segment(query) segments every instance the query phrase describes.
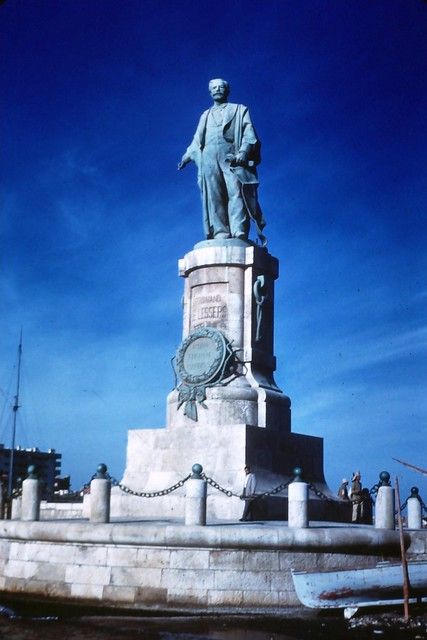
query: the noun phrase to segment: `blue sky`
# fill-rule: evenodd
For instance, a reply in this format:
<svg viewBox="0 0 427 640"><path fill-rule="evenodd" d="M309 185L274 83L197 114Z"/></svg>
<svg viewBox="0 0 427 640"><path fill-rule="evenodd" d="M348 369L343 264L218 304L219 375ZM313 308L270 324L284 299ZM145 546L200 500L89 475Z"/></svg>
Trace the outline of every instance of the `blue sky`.
<svg viewBox="0 0 427 640"><path fill-rule="evenodd" d="M277 284L275 346L278 385L293 399L293 431L325 437L325 475L332 489L359 467L366 485L372 486L382 468L400 476L405 491L417 483L427 502L425 480L391 461L396 456L426 467L426 273L426 209L427 4L419 0L290 0L191 2L116 0L8 0L0 6L2 110L0 399L4 408L0 442L10 443L10 410L20 326L24 334L22 396L17 443L26 446L53 447L63 453L63 473L71 473L75 489L92 474L98 462L105 461L114 475L122 476L128 428L157 427L165 425L165 398L173 383L170 361L181 339L181 286L176 262L202 238L201 213L194 166L178 174L176 165L191 138L200 114L210 103L206 85L211 77L224 77L231 82L231 99L248 105L263 146L260 199L266 218L270 252L280 259L281 276Z"/></svg>

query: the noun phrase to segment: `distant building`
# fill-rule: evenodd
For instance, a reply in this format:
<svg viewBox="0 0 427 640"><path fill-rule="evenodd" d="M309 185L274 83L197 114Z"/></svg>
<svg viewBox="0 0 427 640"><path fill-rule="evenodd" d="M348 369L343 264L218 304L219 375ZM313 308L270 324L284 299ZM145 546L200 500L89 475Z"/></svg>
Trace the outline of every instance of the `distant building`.
<svg viewBox="0 0 427 640"><path fill-rule="evenodd" d="M25 448L18 447L14 449L13 472L13 478L12 487L17 487L17 478L25 479L28 474L27 470L29 465L35 465L38 477L43 483L43 491L42 495L43 499L51 497L54 491L55 479L60 475L62 454L56 453L54 449L50 449L46 452L41 451L37 448ZM3 481L7 482L9 475L11 453L11 449L5 448L3 444L0 444L0 471Z"/></svg>

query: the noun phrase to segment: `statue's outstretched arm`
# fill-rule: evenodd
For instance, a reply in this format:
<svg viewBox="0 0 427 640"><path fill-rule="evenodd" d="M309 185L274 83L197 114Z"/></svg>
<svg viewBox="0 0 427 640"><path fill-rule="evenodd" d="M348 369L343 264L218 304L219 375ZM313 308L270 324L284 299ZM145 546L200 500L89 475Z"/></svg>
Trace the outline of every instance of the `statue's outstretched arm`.
<svg viewBox="0 0 427 640"><path fill-rule="evenodd" d="M191 158L185 153L180 161L177 166L178 170L182 170L187 164L191 162Z"/></svg>

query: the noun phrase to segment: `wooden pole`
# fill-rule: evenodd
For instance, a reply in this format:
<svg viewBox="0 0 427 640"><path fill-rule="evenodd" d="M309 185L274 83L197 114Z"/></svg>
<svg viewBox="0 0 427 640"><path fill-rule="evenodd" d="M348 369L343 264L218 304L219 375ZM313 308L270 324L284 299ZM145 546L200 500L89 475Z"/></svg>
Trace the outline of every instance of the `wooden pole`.
<svg viewBox="0 0 427 640"><path fill-rule="evenodd" d="M398 525L400 541L401 560L403 575L403 591L404 613L404 618L405 622L409 622L409 592L410 588L408 567L404 542L402 519L400 509L400 495L398 478L396 477L395 483L396 491L397 513Z"/></svg>

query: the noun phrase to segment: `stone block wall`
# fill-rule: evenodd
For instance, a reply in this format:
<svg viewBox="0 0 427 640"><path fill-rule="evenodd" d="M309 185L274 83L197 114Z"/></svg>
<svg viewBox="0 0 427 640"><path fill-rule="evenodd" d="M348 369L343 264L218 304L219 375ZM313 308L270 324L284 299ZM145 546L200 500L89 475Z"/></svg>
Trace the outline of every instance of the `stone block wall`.
<svg viewBox="0 0 427 640"><path fill-rule="evenodd" d="M393 531L379 532L371 527L290 530L286 527L235 526L186 527L182 525L167 526L142 523L117 523L105 525L92 525L82 522L35 522L31 523L3 521L0 527L0 591L9 594L24 594L30 598L43 599L139 610L230 612L270 611L278 607L300 605L293 587L291 570L316 570L362 568L372 567L383 558L398 558L398 533ZM427 531L415 532L412 539L413 557L427 558Z"/></svg>
<svg viewBox="0 0 427 640"><path fill-rule="evenodd" d="M122 606L146 609L193 609L207 610L228 608L264 608L299 605L293 586L290 570L319 569L335 566L352 567L355 559L343 554L321 554L291 553L283 551L196 549L139 547L135 546L13 541L9 543L2 540L0 544L0 565L2 569L0 589L9 593L23 593L35 596L46 596L56 599L94 601L110 606ZM358 567L373 567L378 559L366 556L358 559Z"/></svg>

